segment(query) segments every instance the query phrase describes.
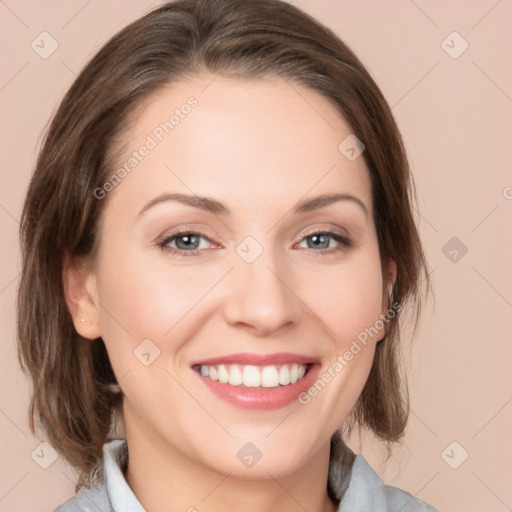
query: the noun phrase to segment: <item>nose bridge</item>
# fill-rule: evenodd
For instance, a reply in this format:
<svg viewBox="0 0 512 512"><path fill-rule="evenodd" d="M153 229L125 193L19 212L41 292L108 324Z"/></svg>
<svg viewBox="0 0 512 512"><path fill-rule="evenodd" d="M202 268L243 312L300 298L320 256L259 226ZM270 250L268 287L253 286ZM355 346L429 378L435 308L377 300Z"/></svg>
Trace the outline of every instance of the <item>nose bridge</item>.
<svg viewBox="0 0 512 512"><path fill-rule="evenodd" d="M236 249L234 268L231 273L229 295L225 311L227 321L232 324L244 324L253 328L261 334L268 334L291 322L297 321L300 314L300 301L291 289L290 272L282 272L281 270L286 262L282 261L274 247L268 246L264 247L253 239L247 237Z"/></svg>

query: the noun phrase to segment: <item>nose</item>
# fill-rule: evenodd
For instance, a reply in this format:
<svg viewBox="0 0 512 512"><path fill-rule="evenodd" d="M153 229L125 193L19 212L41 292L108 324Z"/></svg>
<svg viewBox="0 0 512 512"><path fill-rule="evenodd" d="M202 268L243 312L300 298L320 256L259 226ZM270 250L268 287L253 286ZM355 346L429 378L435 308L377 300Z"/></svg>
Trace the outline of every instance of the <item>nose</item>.
<svg viewBox="0 0 512 512"><path fill-rule="evenodd" d="M298 322L299 318L304 314L304 307L294 288L294 283L290 271L283 271L277 264L275 258L264 256L271 251L265 251L254 263L247 263L242 260L237 261L229 278L228 295L224 310L224 315L227 322L252 332L258 336L267 336L276 332L284 327Z"/></svg>

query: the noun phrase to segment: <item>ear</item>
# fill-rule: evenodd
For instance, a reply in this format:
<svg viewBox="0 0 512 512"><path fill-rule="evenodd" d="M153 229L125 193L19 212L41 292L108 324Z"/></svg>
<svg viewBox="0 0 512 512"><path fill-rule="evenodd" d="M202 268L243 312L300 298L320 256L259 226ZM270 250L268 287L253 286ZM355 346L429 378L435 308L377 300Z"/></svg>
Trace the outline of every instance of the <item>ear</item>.
<svg viewBox="0 0 512 512"><path fill-rule="evenodd" d="M382 327L378 335L378 339L377 344L384 340L388 330L389 317L393 318L395 314L394 310L392 317L390 311L392 307L392 294L397 274L397 266L395 260L389 259L386 265L383 269L383 277L382 302L380 320L382 323Z"/></svg>
<svg viewBox="0 0 512 512"><path fill-rule="evenodd" d="M101 332L99 318L99 303L98 299L96 277L87 264L81 259L71 257L67 254L64 259L62 278L66 304L73 320L74 326L77 332L85 338L91 339L95 339L101 336Z"/></svg>
<svg viewBox="0 0 512 512"><path fill-rule="evenodd" d="M392 294L394 285L396 281L397 273L397 264L393 259L389 259L384 273L385 281L385 287L386 293L383 293L383 306L382 304L383 311L383 315L391 306Z"/></svg>

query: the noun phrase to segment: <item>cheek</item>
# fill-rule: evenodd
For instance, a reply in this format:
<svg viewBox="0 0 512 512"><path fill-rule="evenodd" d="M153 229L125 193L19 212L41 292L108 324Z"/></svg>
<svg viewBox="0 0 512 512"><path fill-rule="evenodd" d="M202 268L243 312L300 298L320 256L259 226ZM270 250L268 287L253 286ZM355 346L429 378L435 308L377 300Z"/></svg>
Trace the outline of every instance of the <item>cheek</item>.
<svg viewBox="0 0 512 512"><path fill-rule="evenodd" d="M377 250L372 250L358 255L345 264L331 266L314 273L315 277L313 281L308 277L309 286L303 285L303 291L301 296L308 305L319 317L328 328L328 332L335 341L337 353L341 350L362 332L375 325L382 310L382 278L379 255ZM378 341L381 332L373 337Z"/></svg>
<svg viewBox="0 0 512 512"><path fill-rule="evenodd" d="M382 338L383 332L374 327L380 318L382 299L382 284L379 261L375 265L364 264L347 268L345 272L339 272L328 281L329 285L324 288L325 294L318 294L310 297L312 303L316 301L315 310L321 311L320 317L329 328L331 344L328 357L321 371L313 385L299 397L299 402L305 406L311 416L316 418L325 425L326 431L333 432L343 423L354 406L364 387L374 360L376 342Z"/></svg>
<svg viewBox="0 0 512 512"><path fill-rule="evenodd" d="M163 264L159 267L148 263L143 256L127 257L114 265L106 265L99 278L101 303L105 310L102 315L102 327L106 338L109 334L113 336L121 330L125 335L129 333L134 342L148 337L161 338L195 307L199 298L203 296L215 281L216 275L211 276L207 269L201 269L197 266L176 265L174 269L162 259Z"/></svg>
<svg viewBox="0 0 512 512"><path fill-rule="evenodd" d="M318 379L316 387L309 397L305 397L304 404L309 403L317 393L322 393L322 400L315 401L314 407L321 407L330 418L328 411L337 411L332 416L333 425L346 415L356 401L365 384L373 362L376 343L382 338L384 331L379 320L382 312L382 275L377 241L372 246L354 256L346 264L327 267L321 272L316 272L315 285L304 290L305 301L328 328L328 338L331 342L327 363ZM327 392L319 391L328 388Z"/></svg>
<svg viewBox="0 0 512 512"><path fill-rule="evenodd" d="M188 268L182 265L170 269L168 264L163 268L149 264L136 255L127 255L117 260L105 258L98 274L101 331L114 372L125 393L129 395L136 391L130 386L143 387L148 386L156 379L170 379L165 372L165 364L179 355L180 348L194 333L195 326L200 325L197 316L201 310L197 301L205 295L218 278L218 268L217 273L192 267ZM191 320L196 320L192 328Z"/></svg>

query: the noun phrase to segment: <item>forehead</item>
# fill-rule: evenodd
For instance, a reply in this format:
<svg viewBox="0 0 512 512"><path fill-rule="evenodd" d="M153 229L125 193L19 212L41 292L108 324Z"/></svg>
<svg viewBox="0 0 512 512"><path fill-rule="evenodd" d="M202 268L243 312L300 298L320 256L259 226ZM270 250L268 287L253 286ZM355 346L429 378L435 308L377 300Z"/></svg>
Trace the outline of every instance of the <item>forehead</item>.
<svg viewBox="0 0 512 512"><path fill-rule="evenodd" d="M114 191L113 196L121 196L133 206L153 195L175 191L215 197L235 209L244 207L295 202L306 196L335 192L355 194L363 200L371 213L371 196L369 175L363 157L350 162L339 149L340 144L352 133L351 128L331 102L313 90L278 77L268 77L248 80L211 75L203 75L173 83L147 98L132 118L122 137L123 152L118 156L116 169L124 167L126 176Z"/></svg>

